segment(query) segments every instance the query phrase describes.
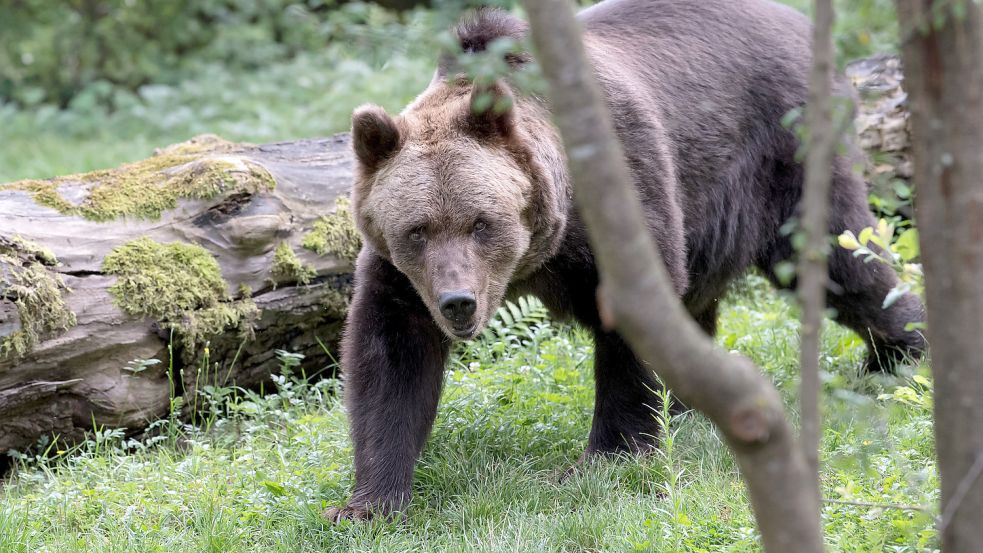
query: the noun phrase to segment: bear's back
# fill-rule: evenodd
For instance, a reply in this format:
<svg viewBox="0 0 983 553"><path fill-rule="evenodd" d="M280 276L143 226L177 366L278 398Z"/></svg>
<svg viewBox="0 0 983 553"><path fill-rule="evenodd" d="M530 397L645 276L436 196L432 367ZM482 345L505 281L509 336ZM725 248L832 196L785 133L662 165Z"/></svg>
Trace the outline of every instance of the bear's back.
<svg viewBox="0 0 983 553"><path fill-rule="evenodd" d="M796 136L781 123L787 112L806 103L810 62L810 23L804 15L770 0L608 0L582 11L579 17L585 31L585 45L615 116L625 149L638 158L648 157L651 144L638 139L652 129L670 153L676 176L678 195L685 223L690 274L713 275L724 282L736 271L751 264L757 254L753 245L775 241L778 227L787 217L801 185L799 165L795 162ZM667 186L664 182L640 175L637 184L645 197L648 187Z"/></svg>
<svg viewBox="0 0 983 553"><path fill-rule="evenodd" d="M683 146L702 146L701 151L713 150L714 142L721 140L737 140L758 124L778 125L785 113L806 101L810 52L810 24L805 16L788 7L766 0L608 0L580 12L589 51L603 82L623 84L614 93L640 94L640 100L658 108L661 121L673 140L681 141Z"/></svg>

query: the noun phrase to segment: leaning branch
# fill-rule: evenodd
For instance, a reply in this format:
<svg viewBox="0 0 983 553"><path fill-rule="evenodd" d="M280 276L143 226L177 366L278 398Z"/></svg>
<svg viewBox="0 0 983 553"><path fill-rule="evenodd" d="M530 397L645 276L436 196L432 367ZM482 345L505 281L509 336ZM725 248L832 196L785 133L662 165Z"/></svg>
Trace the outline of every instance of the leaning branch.
<svg viewBox="0 0 983 553"><path fill-rule="evenodd" d="M821 552L823 547L819 521L819 500L813 486L805 484L814 478L787 421L779 393L748 359L721 351L694 323L673 291L653 240L645 229L641 208L599 89L589 67L570 3L565 0L525 0L537 55L549 84L554 117L564 140L579 209L585 218L600 268L603 300L616 327L640 357L656 365L660 377L681 400L705 413L719 427L734 452L746 480L766 552Z"/></svg>

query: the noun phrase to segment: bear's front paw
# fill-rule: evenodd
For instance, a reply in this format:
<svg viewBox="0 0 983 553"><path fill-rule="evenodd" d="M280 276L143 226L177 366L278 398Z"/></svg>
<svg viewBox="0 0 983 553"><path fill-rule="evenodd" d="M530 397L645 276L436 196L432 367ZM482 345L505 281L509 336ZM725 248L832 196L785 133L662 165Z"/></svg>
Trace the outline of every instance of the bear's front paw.
<svg viewBox="0 0 983 553"><path fill-rule="evenodd" d="M372 511L365 506L353 505L347 505L343 507L332 507L328 508L324 511L322 516L327 520L333 524L338 524L343 520L347 520L355 522L372 520L374 515Z"/></svg>

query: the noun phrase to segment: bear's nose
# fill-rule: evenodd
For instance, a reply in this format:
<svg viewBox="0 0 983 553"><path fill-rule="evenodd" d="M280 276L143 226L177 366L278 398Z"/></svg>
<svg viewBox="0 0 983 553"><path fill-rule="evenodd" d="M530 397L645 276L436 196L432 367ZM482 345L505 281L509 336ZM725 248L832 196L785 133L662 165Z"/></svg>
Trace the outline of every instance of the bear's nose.
<svg viewBox="0 0 983 553"><path fill-rule="evenodd" d="M475 312L476 308L476 301L474 295L466 291L453 291L451 292L444 292L439 295L438 300L440 312L450 321L456 323L460 323L467 322Z"/></svg>

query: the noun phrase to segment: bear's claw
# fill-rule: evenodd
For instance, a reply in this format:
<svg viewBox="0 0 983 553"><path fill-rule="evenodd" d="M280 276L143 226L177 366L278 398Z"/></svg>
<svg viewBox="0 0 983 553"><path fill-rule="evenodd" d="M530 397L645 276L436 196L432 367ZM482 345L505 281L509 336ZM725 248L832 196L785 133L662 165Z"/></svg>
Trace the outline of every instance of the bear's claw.
<svg viewBox="0 0 983 553"><path fill-rule="evenodd" d="M322 514L324 518L333 524L339 524L342 520L357 521L367 521L373 519L373 513L365 507L355 506L347 506L343 507L331 507L326 509Z"/></svg>

